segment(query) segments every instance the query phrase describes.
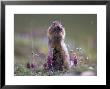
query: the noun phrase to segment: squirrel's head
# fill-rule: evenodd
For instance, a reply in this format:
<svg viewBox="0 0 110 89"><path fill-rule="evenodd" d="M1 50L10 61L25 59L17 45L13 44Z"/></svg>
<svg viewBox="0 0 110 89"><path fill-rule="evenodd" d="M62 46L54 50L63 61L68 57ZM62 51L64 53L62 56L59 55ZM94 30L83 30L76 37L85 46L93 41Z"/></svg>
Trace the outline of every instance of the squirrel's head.
<svg viewBox="0 0 110 89"><path fill-rule="evenodd" d="M65 37L65 29L64 28L59 21L53 21L51 25L48 30L47 34L48 38L53 40L60 41L64 39Z"/></svg>

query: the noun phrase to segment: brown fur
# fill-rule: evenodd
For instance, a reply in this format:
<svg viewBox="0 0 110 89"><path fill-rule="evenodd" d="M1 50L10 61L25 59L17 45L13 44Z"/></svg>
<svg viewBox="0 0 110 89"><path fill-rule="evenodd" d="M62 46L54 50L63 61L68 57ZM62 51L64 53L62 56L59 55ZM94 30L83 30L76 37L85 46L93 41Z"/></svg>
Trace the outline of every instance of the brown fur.
<svg viewBox="0 0 110 89"><path fill-rule="evenodd" d="M66 46L64 42L65 36L65 30L63 26L58 21L54 21L47 31L48 40L49 50L49 54L53 53L52 54L51 56L54 58L51 60L56 61L53 63L53 67L58 70L67 69L69 69L69 54Z"/></svg>

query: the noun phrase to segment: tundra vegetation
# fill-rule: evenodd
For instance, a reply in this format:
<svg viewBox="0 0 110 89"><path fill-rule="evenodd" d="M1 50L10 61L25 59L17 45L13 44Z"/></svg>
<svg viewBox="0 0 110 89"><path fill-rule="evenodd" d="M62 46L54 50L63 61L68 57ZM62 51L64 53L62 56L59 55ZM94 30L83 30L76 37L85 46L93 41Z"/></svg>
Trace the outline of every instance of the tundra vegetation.
<svg viewBox="0 0 110 89"><path fill-rule="evenodd" d="M14 17L15 24L14 27L14 75L17 76L86 76L91 75L96 76L97 74L97 17L95 14L81 15L75 15L73 14L69 15L64 14L64 15L59 14L53 15L48 15L50 14L44 15L25 15L15 14ZM66 70L60 71L54 71L50 70L47 68L48 50L48 39L46 33L46 32L52 21L55 21L53 20L57 20L61 21L61 22L65 28L66 33L65 42L67 46L69 53L70 56L74 56L75 54L77 61L72 61L70 62L74 64L67 72Z"/></svg>

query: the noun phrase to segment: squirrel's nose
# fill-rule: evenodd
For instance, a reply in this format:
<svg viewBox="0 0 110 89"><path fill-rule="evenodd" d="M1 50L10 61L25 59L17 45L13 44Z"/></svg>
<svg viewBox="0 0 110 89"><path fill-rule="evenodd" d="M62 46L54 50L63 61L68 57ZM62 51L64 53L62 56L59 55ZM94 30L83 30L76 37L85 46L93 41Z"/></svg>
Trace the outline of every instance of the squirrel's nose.
<svg viewBox="0 0 110 89"><path fill-rule="evenodd" d="M55 29L56 32L60 32L62 29L58 26L56 26Z"/></svg>

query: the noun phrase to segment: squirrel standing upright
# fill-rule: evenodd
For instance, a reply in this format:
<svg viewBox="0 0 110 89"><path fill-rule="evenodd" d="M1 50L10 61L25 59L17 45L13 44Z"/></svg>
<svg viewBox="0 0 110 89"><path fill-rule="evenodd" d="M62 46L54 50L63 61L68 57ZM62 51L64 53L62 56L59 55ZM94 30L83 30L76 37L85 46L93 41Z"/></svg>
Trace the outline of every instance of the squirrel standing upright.
<svg viewBox="0 0 110 89"><path fill-rule="evenodd" d="M47 31L48 43L49 49L48 56L52 58L51 61L52 59L52 67L54 70L58 70L69 69L70 67L70 60L68 50L64 41L65 37L65 29L64 28L59 21L53 21L51 25L48 29Z"/></svg>

